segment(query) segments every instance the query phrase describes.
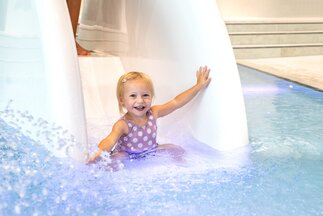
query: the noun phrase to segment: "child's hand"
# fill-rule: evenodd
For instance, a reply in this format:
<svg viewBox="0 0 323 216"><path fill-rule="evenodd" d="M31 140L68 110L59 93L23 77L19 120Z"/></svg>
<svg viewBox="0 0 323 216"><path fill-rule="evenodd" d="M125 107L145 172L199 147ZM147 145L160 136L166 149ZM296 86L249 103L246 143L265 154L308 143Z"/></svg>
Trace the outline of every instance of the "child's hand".
<svg viewBox="0 0 323 216"><path fill-rule="evenodd" d="M102 153L102 150L98 150L95 154L90 157L89 158L86 162L86 164L91 164L97 161L100 157Z"/></svg>
<svg viewBox="0 0 323 216"><path fill-rule="evenodd" d="M211 80L210 76L209 78L210 69L206 67L208 66L203 66L205 67L200 67L198 71L197 69L196 76L197 80L197 84L201 89L207 87Z"/></svg>

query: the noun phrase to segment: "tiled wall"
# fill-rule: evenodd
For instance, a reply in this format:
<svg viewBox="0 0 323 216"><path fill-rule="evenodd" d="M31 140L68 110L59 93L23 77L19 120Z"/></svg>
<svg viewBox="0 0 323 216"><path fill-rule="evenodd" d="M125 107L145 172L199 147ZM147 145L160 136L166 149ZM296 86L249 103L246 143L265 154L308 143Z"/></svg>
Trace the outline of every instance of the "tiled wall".
<svg viewBox="0 0 323 216"><path fill-rule="evenodd" d="M280 19L323 19L323 0L216 0L223 16L224 20L249 20Z"/></svg>
<svg viewBox="0 0 323 216"><path fill-rule="evenodd" d="M316 21L316 22L301 21L295 22L274 22L254 21L250 22L244 21L227 21L226 24L230 37L232 46L234 50L235 56L237 59L281 57L294 56L319 55L323 55L323 22Z"/></svg>

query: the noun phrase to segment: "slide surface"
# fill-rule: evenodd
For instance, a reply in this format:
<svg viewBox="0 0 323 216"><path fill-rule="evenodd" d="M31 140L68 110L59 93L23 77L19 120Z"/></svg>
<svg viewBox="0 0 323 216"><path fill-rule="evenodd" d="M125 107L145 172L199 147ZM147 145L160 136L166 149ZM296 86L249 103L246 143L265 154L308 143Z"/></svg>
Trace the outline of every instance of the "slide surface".
<svg viewBox="0 0 323 216"><path fill-rule="evenodd" d="M218 150L228 150L237 148L248 144L248 134L244 102L238 72L230 42L224 23L219 13L215 0L205 0L201 1L191 0L121 0L118 5L110 8L106 13L114 17L113 24L110 18L104 19L103 12L96 12L101 9L89 1L84 4L82 20L79 31L79 41L87 47L119 57L124 71L142 71L150 75L154 82L156 90L155 104L164 103L195 83L195 72L199 66L208 65L211 69L212 82L202 94L183 109L160 120L160 133L178 129L171 126L181 121L185 128L180 128L187 131L196 139ZM106 74L104 79L112 79L116 82L115 76L121 72L112 68L106 67ZM102 8L108 9L104 5L106 1L99 1ZM114 86L110 92L115 95ZM95 71L100 71L99 67ZM107 98L116 98L112 96Z"/></svg>

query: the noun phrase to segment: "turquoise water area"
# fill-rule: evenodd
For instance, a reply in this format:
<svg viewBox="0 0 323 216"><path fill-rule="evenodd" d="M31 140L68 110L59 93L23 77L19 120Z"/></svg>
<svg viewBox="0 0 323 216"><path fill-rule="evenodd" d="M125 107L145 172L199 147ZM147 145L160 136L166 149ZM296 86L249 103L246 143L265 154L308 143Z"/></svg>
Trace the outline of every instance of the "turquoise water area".
<svg viewBox="0 0 323 216"><path fill-rule="evenodd" d="M71 141L64 131L43 120L30 116L28 112L6 109L0 112L0 215L249 215L323 215L323 132L323 93L243 67L239 67L246 107L249 131L250 146L225 153L218 152L181 134L178 135L183 147L187 150L186 163L175 163L166 155L153 156L137 161L129 161L124 164L119 164L119 171L113 172L107 168L108 159L104 159L98 164L90 166L66 159L54 157L41 143L50 141L59 142L63 145L68 145ZM96 146L98 139L97 134L106 133L105 126L90 124L89 129L94 132L89 139L91 145ZM29 123L42 138L35 141L20 125Z"/></svg>

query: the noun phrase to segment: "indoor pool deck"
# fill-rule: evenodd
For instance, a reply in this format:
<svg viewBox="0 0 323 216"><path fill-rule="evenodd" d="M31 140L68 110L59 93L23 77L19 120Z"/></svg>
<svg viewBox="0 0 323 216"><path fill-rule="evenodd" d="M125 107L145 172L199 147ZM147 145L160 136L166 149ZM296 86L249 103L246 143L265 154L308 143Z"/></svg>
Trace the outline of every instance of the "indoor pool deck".
<svg viewBox="0 0 323 216"><path fill-rule="evenodd" d="M323 55L318 55L316 56L304 56L292 57L272 58L250 59L237 59L237 63L244 66L248 67L271 74L279 77L309 86L318 90L323 91Z"/></svg>

